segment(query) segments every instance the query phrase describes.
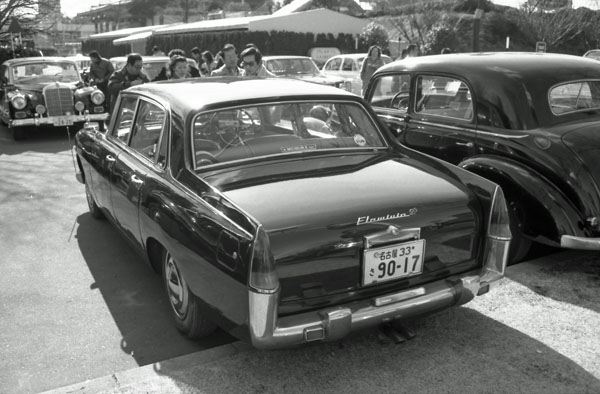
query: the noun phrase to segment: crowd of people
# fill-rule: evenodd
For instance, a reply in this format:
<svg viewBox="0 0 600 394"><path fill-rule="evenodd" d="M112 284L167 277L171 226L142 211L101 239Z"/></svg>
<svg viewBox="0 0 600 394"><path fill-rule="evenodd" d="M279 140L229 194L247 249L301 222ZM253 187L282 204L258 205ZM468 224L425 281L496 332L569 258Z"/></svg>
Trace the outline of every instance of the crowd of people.
<svg viewBox="0 0 600 394"><path fill-rule="evenodd" d="M208 50L203 51L196 47L191 50L191 55L195 62L194 66L189 63L184 50L180 49L173 49L168 52L169 62L152 81L156 81L215 76L228 76L245 77L249 76L266 77L276 77L263 65L262 54L258 47L252 43L247 44L239 56L235 45L227 43L215 56ZM105 95L108 104L111 112L116 97L121 90L144 83L150 82L150 78L143 72L143 57L137 53L128 54L125 66L119 70L115 70L109 60L102 58L97 51L93 51L88 54L91 60L90 73L90 78ZM369 49L363 62L360 73L364 87L376 69L384 64L381 57L382 51L379 46L373 45ZM414 44L410 44L402 53L401 58L418 56L418 47ZM158 47L154 45L152 56L165 56L164 52ZM447 47L441 53L451 52Z"/></svg>
<svg viewBox="0 0 600 394"><path fill-rule="evenodd" d="M171 80L212 76L230 76L247 77L251 76L266 77L275 77L263 64L261 51L255 45L250 43L244 49L239 56L236 47L232 44L227 44L214 56L209 50L202 51L196 47L191 50L191 54L196 64L189 64L185 51L180 49L173 49L168 52L169 62L152 81ZM125 66L119 70L115 70L111 62L103 57L96 51L91 51L89 55L91 62L89 73L90 80L104 93L111 112L116 98L120 91L130 87L151 81L144 71L142 54L134 53L128 54ZM164 56L164 52L157 47L153 47L153 56Z"/></svg>

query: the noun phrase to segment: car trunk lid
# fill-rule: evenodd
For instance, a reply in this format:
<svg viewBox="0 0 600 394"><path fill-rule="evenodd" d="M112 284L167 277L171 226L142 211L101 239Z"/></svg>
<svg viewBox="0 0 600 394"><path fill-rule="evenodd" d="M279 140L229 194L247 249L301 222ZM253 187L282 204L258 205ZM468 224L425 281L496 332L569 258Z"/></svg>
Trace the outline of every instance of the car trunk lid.
<svg viewBox="0 0 600 394"><path fill-rule="evenodd" d="M204 178L223 191L225 195L263 225L269 237L281 284L281 298L280 313L287 314L337 304L414 286L469 269L477 265L478 227L473 197L465 187L451 178L428 167L429 173L422 170L420 163L407 158L404 162L386 155L372 153L363 155L341 155L288 160L273 164L246 165L228 173L209 176ZM398 245L411 240L415 235L425 240L425 256L421 274L383 282L364 284L369 273L363 271L366 239L375 238L375 243ZM399 232L399 236L390 235L392 231ZM369 260L374 258L371 250ZM419 248L419 244L408 245Z"/></svg>

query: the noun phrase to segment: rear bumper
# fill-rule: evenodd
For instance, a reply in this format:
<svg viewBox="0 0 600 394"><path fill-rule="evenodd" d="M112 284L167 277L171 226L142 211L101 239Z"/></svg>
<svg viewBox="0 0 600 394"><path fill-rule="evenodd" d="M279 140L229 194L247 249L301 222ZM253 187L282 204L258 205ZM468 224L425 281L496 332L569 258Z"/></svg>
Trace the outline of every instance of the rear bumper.
<svg viewBox="0 0 600 394"><path fill-rule="evenodd" d="M584 250L600 250L600 238L594 238L582 237L567 235L562 235L560 243L561 248L575 249Z"/></svg>
<svg viewBox="0 0 600 394"><path fill-rule="evenodd" d="M281 318L278 317L279 291L269 294L249 290L249 326L251 342L257 349L273 349L294 346L313 341L335 341L354 331L370 327L396 319L407 318L467 303L476 296L487 293L503 276L508 254L509 240L492 240L486 248L484 267L404 291L381 296L334 307Z"/></svg>
<svg viewBox="0 0 600 394"><path fill-rule="evenodd" d="M99 114L86 114L62 116L41 117L21 119L11 119L9 122L9 127L32 126L49 125L64 126L75 123L94 121L105 121L109 117L108 113L103 113Z"/></svg>

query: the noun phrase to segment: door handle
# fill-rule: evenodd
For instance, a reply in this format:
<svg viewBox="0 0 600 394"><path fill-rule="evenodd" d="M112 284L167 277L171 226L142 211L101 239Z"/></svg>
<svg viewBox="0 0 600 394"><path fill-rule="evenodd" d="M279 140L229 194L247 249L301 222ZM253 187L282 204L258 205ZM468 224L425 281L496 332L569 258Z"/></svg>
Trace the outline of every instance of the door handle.
<svg viewBox="0 0 600 394"><path fill-rule="evenodd" d="M136 184L143 184L144 181L136 176L138 175L133 174L130 178L131 182L135 183Z"/></svg>
<svg viewBox="0 0 600 394"><path fill-rule="evenodd" d="M469 147L467 148L471 148L475 145L471 142L464 143L456 142L455 141L455 145Z"/></svg>
<svg viewBox="0 0 600 394"><path fill-rule="evenodd" d="M105 158L106 161L109 162L115 162L116 160L115 158L110 155L107 155Z"/></svg>

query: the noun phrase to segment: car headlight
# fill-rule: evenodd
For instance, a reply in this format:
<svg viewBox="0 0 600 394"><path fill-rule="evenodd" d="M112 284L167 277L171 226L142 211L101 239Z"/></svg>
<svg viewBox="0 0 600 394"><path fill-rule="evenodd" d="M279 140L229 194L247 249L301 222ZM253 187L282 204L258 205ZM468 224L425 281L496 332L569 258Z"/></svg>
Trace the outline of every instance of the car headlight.
<svg viewBox="0 0 600 394"><path fill-rule="evenodd" d="M10 100L11 104L15 109L20 110L24 109L27 105L27 101L24 95L20 94L15 94Z"/></svg>
<svg viewBox="0 0 600 394"><path fill-rule="evenodd" d="M99 105L103 103L105 99L105 95L99 90L94 90L96 91L92 92L90 98L93 103L97 105Z"/></svg>
<svg viewBox="0 0 600 394"><path fill-rule="evenodd" d="M85 108L85 106L83 102L79 101L78 100L75 104L75 109L80 112L82 112Z"/></svg>
<svg viewBox="0 0 600 394"><path fill-rule="evenodd" d="M46 112L46 109L44 105L38 104L35 108L37 114L42 115Z"/></svg>
<svg viewBox="0 0 600 394"><path fill-rule="evenodd" d="M350 92L352 91L352 82L347 80L343 82L342 89L343 89Z"/></svg>

